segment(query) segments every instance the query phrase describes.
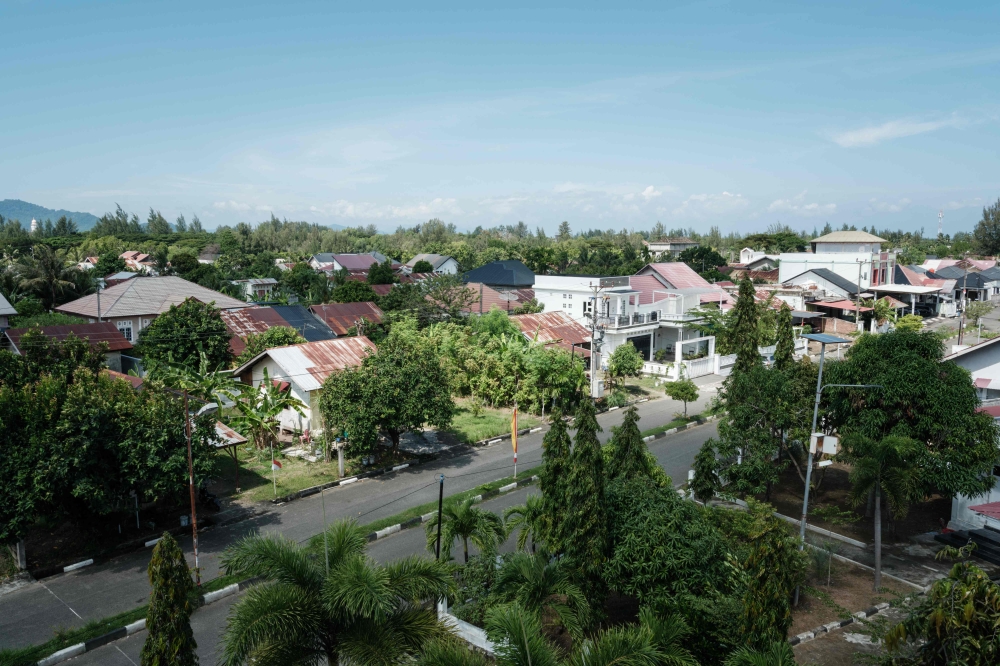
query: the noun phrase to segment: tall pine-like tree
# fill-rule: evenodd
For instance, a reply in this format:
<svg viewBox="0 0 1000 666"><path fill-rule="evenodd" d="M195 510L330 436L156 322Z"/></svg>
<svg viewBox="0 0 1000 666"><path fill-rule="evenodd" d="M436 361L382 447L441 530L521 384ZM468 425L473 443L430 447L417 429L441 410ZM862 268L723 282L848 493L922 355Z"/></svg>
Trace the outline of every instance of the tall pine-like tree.
<svg viewBox="0 0 1000 666"><path fill-rule="evenodd" d="M568 506L566 540L563 551L582 575L584 589L593 607L600 608L603 604L605 591L601 571L608 552L608 528L605 493L603 455L597 434L601 429L596 420L595 408L591 400L583 400L577 414L575 425L577 430L570 462L571 466L568 482L567 502Z"/></svg>
<svg viewBox="0 0 1000 666"><path fill-rule="evenodd" d="M620 426L613 428L613 434L610 441L611 454L608 464L608 479L615 479L620 478L627 479L639 477L653 477L652 463L649 458L647 448L642 439L638 425L639 415L634 405L625 410L623 421Z"/></svg>
<svg viewBox="0 0 1000 666"><path fill-rule="evenodd" d="M543 451L542 456L544 467L540 476L539 485L542 495L542 525L541 534L549 552L559 554L564 553L566 520L568 513L567 483L570 469L571 441L561 414L555 412L552 416L552 426L543 438Z"/></svg>
<svg viewBox="0 0 1000 666"><path fill-rule="evenodd" d="M733 369L733 374L746 372L762 363L758 348L759 342L758 317L758 309L755 297L756 291L750 278L746 274L740 283L737 301L734 309L733 326L733 339L737 357Z"/></svg>
<svg viewBox="0 0 1000 666"><path fill-rule="evenodd" d="M779 370L784 371L791 367L793 363L794 341L794 334L792 324L792 315L790 307L787 303L783 303L779 311L777 322L777 341L774 362L775 367Z"/></svg>
<svg viewBox="0 0 1000 666"><path fill-rule="evenodd" d="M194 609L193 598L194 583L182 552L174 537L166 532L154 548L148 570L148 575L152 589L146 620L147 636L141 652L141 666L196 666L199 660L195 652L197 647L189 621L191 613Z"/></svg>

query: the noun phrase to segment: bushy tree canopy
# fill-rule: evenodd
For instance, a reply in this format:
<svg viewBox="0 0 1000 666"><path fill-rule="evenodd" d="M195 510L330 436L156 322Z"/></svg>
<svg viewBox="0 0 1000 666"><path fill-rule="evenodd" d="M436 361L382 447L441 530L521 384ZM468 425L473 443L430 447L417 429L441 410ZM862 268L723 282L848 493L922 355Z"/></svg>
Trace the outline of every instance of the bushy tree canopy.
<svg viewBox="0 0 1000 666"><path fill-rule="evenodd" d="M229 340L231 336L221 318L220 310L209 303L203 303L193 299L188 299L179 305L172 305L168 311L158 316L140 333L137 350L142 356L160 364L175 363L198 367L201 352L206 355L211 368L226 367L231 359Z"/></svg>

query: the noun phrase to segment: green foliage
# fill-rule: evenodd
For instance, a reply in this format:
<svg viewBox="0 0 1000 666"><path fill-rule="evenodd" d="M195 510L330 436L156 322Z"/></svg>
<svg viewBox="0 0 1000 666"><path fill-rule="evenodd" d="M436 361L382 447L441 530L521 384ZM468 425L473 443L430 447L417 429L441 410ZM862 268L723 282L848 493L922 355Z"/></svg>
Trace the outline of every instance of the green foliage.
<svg viewBox="0 0 1000 666"><path fill-rule="evenodd" d="M331 293L330 297L333 302L345 303L354 302L375 302L377 295L368 283L355 281L348 281L335 287Z"/></svg>
<svg viewBox="0 0 1000 666"><path fill-rule="evenodd" d="M503 514L504 524L508 534L512 534L515 530L519 531L516 545L519 550L525 550L530 537L531 540L531 551L535 552L535 542L541 540L544 511L542 495L533 494L526 497L525 504L508 507Z"/></svg>
<svg viewBox="0 0 1000 666"><path fill-rule="evenodd" d="M70 378L78 368L83 367L94 373L99 372L104 366L106 342L92 347L87 340L71 335L61 341L51 338L36 330L25 332L20 341L20 356L6 350L0 351L0 383L14 389L23 387L25 384L36 381L45 375Z"/></svg>
<svg viewBox="0 0 1000 666"><path fill-rule="evenodd" d="M574 583L572 574L566 560L552 559L544 552L533 555L521 552L514 554L504 562L497 575L493 595L502 603L516 602L519 606L543 619L543 629L551 631L553 625L561 626L576 640L580 640L589 623L590 609L582 589Z"/></svg>
<svg viewBox="0 0 1000 666"><path fill-rule="evenodd" d="M690 379L681 378L680 380L665 383L664 387L667 397L684 403L684 416L687 417L687 403L696 401L699 394L698 386Z"/></svg>
<svg viewBox="0 0 1000 666"><path fill-rule="evenodd" d="M712 248L707 246L698 246L686 249L679 254L678 260L685 263L696 272L704 276L707 274L717 273L716 269L721 266L725 266L727 262L725 258Z"/></svg>
<svg viewBox="0 0 1000 666"><path fill-rule="evenodd" d="M973 326L978 325L981 319L995 309L995 305L991 302L987 301L972 301L967 304L965 308L965 316L971 321Z"/></svg>
<svg viewBox="0 0 1000 666"><path fill-rule="evenodd" d="M285 326L276 326L258 334L251 334L245 338L246 348L233 363L237 367L249 361L262 352L272 348L305 343L306 339L301 336L296 329Z"/></svg>
<svg viewBox="0 0 1000 666"><path fill-rule="evenodd" d="M615 348L608 359L608 378L609 390L613 390L626 377L635 377L641 374L644 362L643 357L630 341Z"/></svg>
<svg viewBox="0 0 1000 666"><path fill-rule="evenodd" d="M777 321L777 337L776 350L774 356L774 365L779 370L784 370L790 367L793 362L794 344L794 333L792 325L792 320L791 309L787 303L783 303L779 311Z"/></svg>
<svg viewBox="0 0 1000 666"><path fill-rule="evenodd" d="M766 648L757 650L749 647L742 647L731 654L726 660L724 666L795 666L796 662L793 651L787 640L783 639L773 641Z"/></svg>
<svg viewBox="0 0 1000 666"><path fill-rule="evenodd" d="M201 353L205 354L211 368L227 367L231 357L229 343L230 335L220 315L220 310L210 303L206 304L193 299L188 299L179 305L172 305L167 312L159 315L140 333L137 350L144 358L160 364L180 363L194 367L199 363Z"/></svg>
<svg viewBox="0 0 1000 666"><path fill-rule="evenodd" d="M367 283L371 285L382 284L392 284L399 281L393 270L391 260L386 258L384 262L380 264L373 264L370 269L367 276Z"/></svg>
<svg viewBox="0 0 1000 666"><path fill-rule="evenodd" d="M924 325L922 316L911 314L907 314L897 319L895 323L895 330L899 331L917 333L923 330Z"/></svg>
<svg viewBox="0 0 1000 666"><path fill-rule="evenodd" d="M758 312L755 296L756 291L749 277L745 276L740 282L737 302L733 309L732 322L732 334L737 357L732 372L734 376L738 374L745 373L758 366L762 363L758 348L759 343Z"/></svg>
<svg viewBox="0 0 1000 666"><path fill-rule="evenodd" d="M552 415L552 426L543 436L542 449L543 470L540 475L539 485L542 495L541 535L549 551L557 554L565 552L567 542L570 537L567 528L566 518L570 511L567 483L570 469L571 443L565 422L558 412Z"/></svg>
<svg viewBox="0 0 1000 666"><path fill-rule="evenodd" d="M441 549L440 556L443 561L452 559L452 548L456 540L461 540L465 564L469 563L469 542L472 541L482 553L495 553L507 536L502 519L493 512L476 507L474 498L469 498L459 503L446 505L442 508ZM428 551L435 555L437 546L438 518L436 513L425 526Z"/></svg>
<svg viewBox="0 0 1000 666"><path fill-rule="evenodd" d="M881 385L881 389L836 389L824 393L830 410L826 420L829 428L877 442L890 435L912 439L922 443L912 463L919 469L920 491L924 494L939 492L950 497L960 493L971 496L987 492L992 486L990 474L996 459L997 428L988 414L978 412L979 400L968 371L949 361L943 361L944 351L940 340L931 333L915 333L896 330L882 335L862 335L850 349L844 362L827 362L825 381L829 383Z"/></svg>
<svg viewBox="0 0 1000 666"><path fill-rule="evenodd" d="M319 303L325 302L330 293L329 281L325 274L314 270L305 262L300 262L293 265L292 269L281 274L280 282L283 289L297 296L300 300ZM375 300L372 298L361 298L360 300ZM374 293L368 286L368 290L374 297Z"/></svg>
<svg viewBox="0 0 1000 666"><path fill-rule="evenodd" d="M608 555L609 543L607 509L605 495L605 479L602 450L597 434L601 429L596 420L595 408L590 400L583 400L577 412L574 424L576 431L566 488L565 537L562 545L566 556L574 563L584 578L584 587L591 603L599 608L602 602L604 590L601 569Z"/></svg>
<svg viewBox="0 0 1000 666"><path fill-rule="evenodd" d="M359 367L346 369L332 374L325 382L319 404L327 426L347 432L352 454L373 452L380 430L390 438L394 450L398 449L400 435L404 432L420 429L426 424L442 429L449 425L454 413L447 375L433 346L427 338L407 327L394 327L389 336L375 353L369 354Z"/></svg>
<svg viewBox="0 0 1000 666"><path fill-rule="evenodd" d="M329 556L315 557L293 542L279 536L251 536L228 548L222 560L227 575L261 578L230 611L219 664L234 666L252 663L259 666L311 663L324 659L328 664L351 663L384 666L407 662L417 656L428 642L446 637L447 631L438 623L435 611L422 605L425 600L446 597L453 589L450 566L413 555L382 566L365 555L365 531L352 521L341 521L329 527L326 534Z"/></svg>
<svg viewBox="0 0 1000 666"><path fill-rule="evenodd" d="M203 265L198 262L197 258L194 254L187 252L181 252L172 256L171 263L174 272L181 276L187 276Z"/></svg>
<svg viewBox="0 0 1000 666"><path fill-rule="evenodd" d="M43 327L87 323L87 319L56 312L42 312L44 313L29 315L19 315L10 319L11 328Z"/></svg>
<svg viewBox="0 0 1000 666"><path fill-rule="evenodd" d="M624 411L622 425L612 428L612 436L605 448L605 458L607 462L607 475L609 480L640 478L661 481L660 477L665 476L643 440L638 426L639 416L636 407L632 406Z"/></svg>
<svg viewBox="0 0 1000 666"><path fill-rule="evenodd" d="M16 266L19 288L38 297L46 308L51 308L94 291L95 285L92 276L67 265L66 257L63 252L53 250L50 246L40 244L33 247L32 255L24 255Z"/></svg>
<svg viewBox="0 0 1000 666"><path fill-rule="evenodd" d="M499 338L503 336L516 337L521 336L520 328L510 319L507 313L494 305L489 311L481 315L477 314L470 315L468 319L468 326L473 334L482 336Z"/></svg>
<svg viewBox="0 0 1000 666"><path fill-rule="evenodd" d="M885 662L897 666L918 666L944 664L967 664L971 666L984 666L1000 663L1000 634L995 630L1000 622L1000 589L983 570L967 561L955 563L947 577L934 582L926 596L922 597L903 621L890 629L886 637L886 644L893 658Z"/></svg>
<svg viewBox="0 0 1000 666"><path fill-rule="evenodd" d="M690 485L690 489L696 499L706 504L721 490L721 481L718 475L719 464L716 452L714 439L708 439L700 448L693 462L694 477Z"/></svg>
<svg viewBox="0 0 1000 666"><path fill-rule="evenodd" d="M151 592L146 619L147 636L143 644L140 659L141 666L194 666L199 662L195 651L197 647L190 624L190 616L194 609L193 594L195 587L182 551L173 536L169 532L165 532L154 548L148 570Z"/></svg>
<svg viewBox="0 0 1000 666"><path fill-rule="evenodd" d="M104 277L127 270L127 265L124 259L116 252L112 251L103 253L98 257L98 261L94 269L98 276Z"/></svg>
<svg viewBox="0 0 1000 666"><path fill-rule="evenodd" d="M146 233L150 235L158 235L169 234L173 231L168 221L164 218L160 212L150 208L149 214L147 220Z"/></svg>
<svg viewBox="0 0 1000 666"><path fill-rule="evenodd" d="M993 255L1000 254L1000 198L996 203L984 208L981 220L977 224L973 232L973 246L976 252L983 255Z"/></svg>
<svg viewBox="0 0 1000 666"><path fill-rule="evenodd" d="M261 382L257 390L246 386L236 402L236 415L233 419L234 424L259 450L271 447L277 443L277 427L281 413L287 410L291 410L303 415L302 409L306 407L299 399L292 394L290 386L285 386L270 380L267 368L264 368Z"/></svg>
<svg viewBox="0 0 1000 666"><path fill-rule="evenodd" d="M431 264L425 260L421 260L416 262L415 262L412 269L412 273L424 274L425 273L430 273L434 271L432 264Z"/></svg>

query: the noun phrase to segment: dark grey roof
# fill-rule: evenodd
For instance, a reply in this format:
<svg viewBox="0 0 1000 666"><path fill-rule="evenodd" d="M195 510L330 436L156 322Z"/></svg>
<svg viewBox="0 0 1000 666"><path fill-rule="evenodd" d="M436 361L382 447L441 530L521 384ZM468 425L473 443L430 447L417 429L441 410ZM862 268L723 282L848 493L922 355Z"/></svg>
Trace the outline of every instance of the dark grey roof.
<svg viewBox="0 0 1000 666"><path fill-rule="evenodd" d="M273 310L278 314L292 327L298 330L301 335L309 342L315 342L334 339L336 337L329 327L302 305L288 305L286 306L273 306Z"/></svg>
<svg viewBox="0 0 1000 666"><path fill-rule="evenodd" d="M934 274L940 278L945 279L959 279L967 272L965 269L952 265L935 270Z"/></svg>
<svg viewBox="0 0 1000 666"><path fill-rule="evenodd" d="M464 282L481 283L490 286L494 286L514 288L532 287L534 285L535 275L525 264L518 260L505 260L493 262L467 272L463 277Z"/></svg>
<svg viewBox="0 0 1000 666"><path fill-rule="evenodd" d="M322 264L331 263L334 261L335 253L315 253L311 258Z"/></svg>
<svg viewBox="0 0 1000 666"><path fill-rule="evenodd" d="M943 276L939 273L935 273L936 276L946 279L956 279L955 289L984 289L987 282L992 281L989 277L985 277L980 273L975 273L969 272L967 276L963 273L957 277Z"/></svg>
<svg viewBox="0 0 1000 666"><path fill-rule="evenodd" d="M857 284L826 268L813 268L785 281L789 282L807 274L811 273L831 283L850 294L854 294L858 293L858 288Z"/></svg>
<svg viewBox="0 0 1000 666"><path fill-rule="evenodd" d="M1000 267L994 266L982 271L979 273L985 280L989 281L993 281L1000 280Z"/></svg>

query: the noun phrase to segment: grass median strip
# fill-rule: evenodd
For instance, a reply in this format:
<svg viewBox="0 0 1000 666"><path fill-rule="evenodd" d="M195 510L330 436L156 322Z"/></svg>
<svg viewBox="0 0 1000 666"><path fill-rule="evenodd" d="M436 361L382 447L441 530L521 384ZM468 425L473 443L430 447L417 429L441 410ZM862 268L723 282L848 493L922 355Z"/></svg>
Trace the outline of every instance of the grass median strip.
<svg viewBox="0 0 1000 666"><path fill-rule="evenodd" d="M677 418L668 423L651 429L645 430L640 433L641 437L654 436L695 421L699 418L700 415L693 415L686 418L683 417Z"/></svg>
<svg viewBox="0 0 1000 666"><path fill-rule="evenodd" d="M147 604L131 610L88 623L77 629L57 631L56 636L43 644L24 648L0 650L0 666L31 666L41 659L67 647L90 640L146 617ZM437 509L437 501L409 508L403 512L363 525L368 531L374 532L421 516ZM455 504L471 497L487 494L513 482L514 477L506 477L445 497L444 504ZM221 576L204 583L199 593L204 594L219 590L239 581L235 576ZM542 470L540 465L519 473L518 477L523 483ZM322 552L322 532L311 538L310 547Z"/></svg>

